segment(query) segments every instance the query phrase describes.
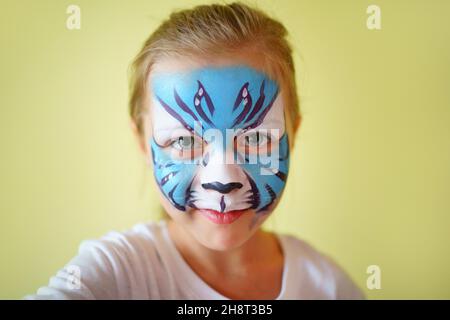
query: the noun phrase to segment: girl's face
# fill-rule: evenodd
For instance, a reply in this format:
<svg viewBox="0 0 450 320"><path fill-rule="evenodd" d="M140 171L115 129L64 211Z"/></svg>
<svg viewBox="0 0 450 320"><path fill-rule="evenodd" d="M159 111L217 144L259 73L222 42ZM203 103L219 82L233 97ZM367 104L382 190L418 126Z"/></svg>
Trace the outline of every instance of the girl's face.
<svg viewBox="0 0 450 320"><path fill-rule="evenodd" d="M147 148L164 208L173 219L200 242L211 249L227 250L241 245L253 234L273 210L284 188L288 172L289 144L285 129L284 108L278 83L249 63L205 64L191 64L187 67L174 59L155 66L149 77L148 98L150 105L146 128Z"/></svg>

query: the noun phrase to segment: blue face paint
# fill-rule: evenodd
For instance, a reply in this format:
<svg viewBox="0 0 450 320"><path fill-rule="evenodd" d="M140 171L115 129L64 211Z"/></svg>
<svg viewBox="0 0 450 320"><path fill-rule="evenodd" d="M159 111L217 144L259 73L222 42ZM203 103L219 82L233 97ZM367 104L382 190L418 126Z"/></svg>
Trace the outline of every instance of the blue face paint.
<svg viewBox="0 0 450 320"><path fill-rule="evenodd" d="M225 139L208 140L207 151L198 153L191 162L174 156L172 146L155 139L156 131L149 142L153 159L155 178L160 189L173 206L182 211L192 208L198 208L199 204L207 201L198 196L203 192L199 188L217 191L215 208L201 208L226 212L238 206L240 210L249 208L255 209L257 213L269 210L272 204L281 194L285 186L289 164L289 145L287 135L284 131L284 117L281 110L279 116L283 119L282 133L273 144L270 154L259 155L256 162L249 159L249 155L236 147L237 135L228 135L227 130L232 129L238 130L238 136L257 130L262 127L279 96L279 85L265 74L247 66L226 67L205 68L183 73L166 73L153 75L150 82L154 108L152 120L158 128L164 127L164 119L169 119L190 135L197 135L199 142L206 132L214 130ZM241 163L233 165L234 173L229 175L237 181L224 181L216 180L198 181L202 171L207 169L213 156L218 153L224 154L228 152L233 153L233 159ZM276 156L276 166L269 160ZM204 197L211 197L211 193L203 193ZM251 139L246 137L246 144ZM257 142L260 137L256 136Z"/></svg>

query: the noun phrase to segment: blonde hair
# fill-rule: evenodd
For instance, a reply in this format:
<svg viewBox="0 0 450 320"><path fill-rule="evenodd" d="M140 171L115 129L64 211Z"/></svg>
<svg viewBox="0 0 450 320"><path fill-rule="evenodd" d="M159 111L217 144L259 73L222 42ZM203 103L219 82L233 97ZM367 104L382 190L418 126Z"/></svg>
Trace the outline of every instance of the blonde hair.
<svg viewBox="0 0 450 320"><path fill-rule="evenodd" d="M143 138L143 115L145 111L145 97L147 85L147 79L153 65L163 56L184 56L188 55L197 56L215 56L226 53L232 53L249 47L256 48L263 57L264 71L279 82L285 105L286 130L288 134L291 147L293 147L294 136L301 119L298 96L296 88L295 71L292 55L292 49L286 38L288 33L283 25L258 9L239 2L228 4L221 4L199 5L189 9L174 11L147 39L131 65L129 112L139 134Z"/></svg>

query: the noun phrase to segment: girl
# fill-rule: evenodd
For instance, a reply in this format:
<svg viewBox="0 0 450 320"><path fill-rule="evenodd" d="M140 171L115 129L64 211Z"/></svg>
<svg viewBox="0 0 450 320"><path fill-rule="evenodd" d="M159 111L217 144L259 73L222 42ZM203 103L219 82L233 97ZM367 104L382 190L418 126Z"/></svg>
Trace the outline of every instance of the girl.
<svg viewBox="0 0 450 320"><path fill-rule="evenodd" d="M148 39L133 62L131 85L130 112L134 131L149 167L153 171L161 203L167 215L162 221L136 225L127 232L111 232L100 239L83 242L76 257L51 279L48 285L26 298L33 299L356 299L364 297L349 277L333 260L294 236L262 231L261 225L273 211L281 197L288 175L290 154L300 122L299 104L296 90L294 65L284 26L261 11L240 3L226 5L204 5L171 14Z"/></svg>

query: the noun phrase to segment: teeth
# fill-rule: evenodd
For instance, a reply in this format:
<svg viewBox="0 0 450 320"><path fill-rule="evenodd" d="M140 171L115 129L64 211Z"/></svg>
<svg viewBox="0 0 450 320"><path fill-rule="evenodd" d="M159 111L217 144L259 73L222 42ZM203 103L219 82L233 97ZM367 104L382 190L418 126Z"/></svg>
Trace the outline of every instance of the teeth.
<svg viewBox="0 0 450 320"><path fill-rule="evenodd" d="M243 100L244 104L247 104L248 101L247 98Z"/></svg>
<svg viewBox="0 0 450 320"><path fill-rule="evenodd" d="M200 102L198 98L196 97L194 101L195 105L198 106Z"/></svg>
<svg viewBox="0 0 450 320"><path fill-rule="evenodd" d="M198 91L198 95L201 96L203 95L203 88L200 88Z"/></svg>
<svg viewBox="0 0 450 320"><path fill-rule="evenodd" d="M243 97L245 98L247 96L248 92L246 88L244 88L242 94Z"/></svg>

